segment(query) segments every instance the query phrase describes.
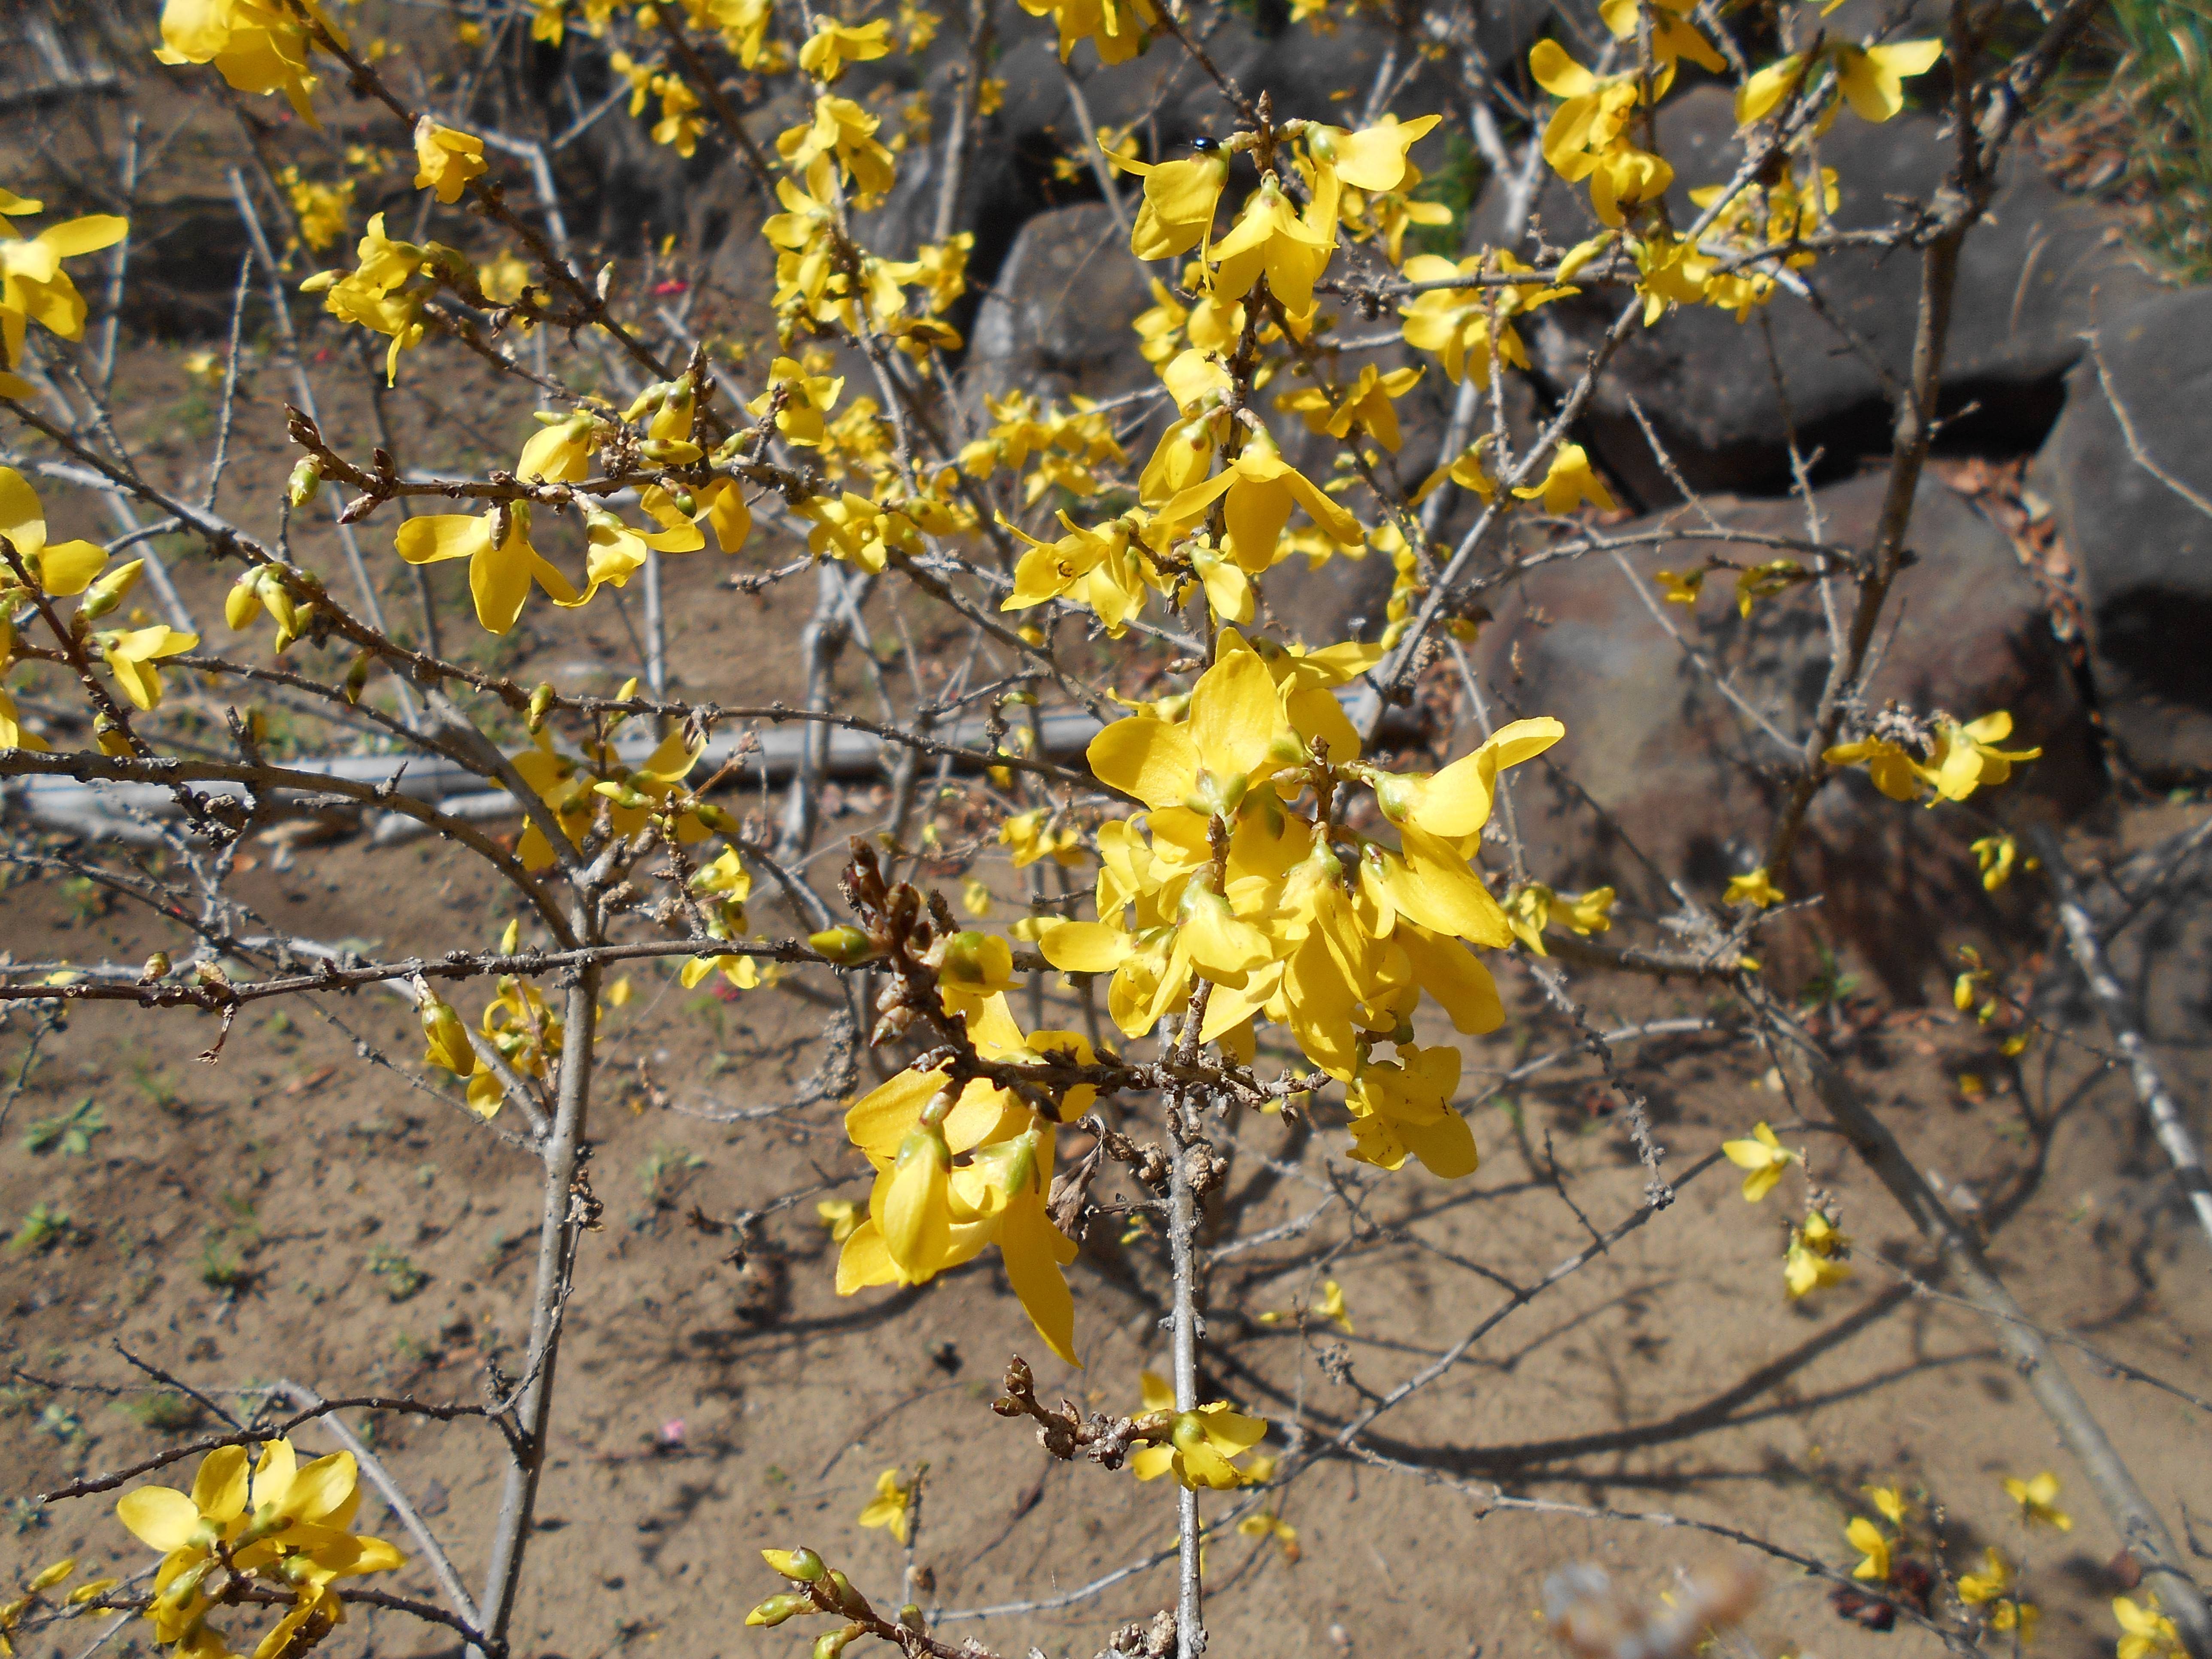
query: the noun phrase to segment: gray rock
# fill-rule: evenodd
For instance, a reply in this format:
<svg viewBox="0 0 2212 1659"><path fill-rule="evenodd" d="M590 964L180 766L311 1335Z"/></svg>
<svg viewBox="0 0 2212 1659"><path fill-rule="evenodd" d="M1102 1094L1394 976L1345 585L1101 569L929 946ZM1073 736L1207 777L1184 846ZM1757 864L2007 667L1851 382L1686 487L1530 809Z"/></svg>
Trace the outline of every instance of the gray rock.
<svg viewBox="0 0 2212 1659"><path fill-rule="evenodd" d="M1520 790L1520 822L1540 877L1564 888L1613 884L1628 903L1668 913L1674 902L1622 843L1625 838L1708 902L1717 901L1729 877L1760 863L1789 751L1732 706L1668 635L1609 559L1601 558L1542 567L1490 599L1496 616L1474 653L1480 670L1518 714L1556 715L1568 729L1558 763L1611 817L1605 823L1570 791L1536 777ZM2005 537L1932 478L1920 489L1910 543L1918 556L1894 586L1870 699L1967 718L2008 708L2019 746L2042 745L2045 757L1972 805L2004 819L2071 815L2095 800L2100 784L2095 747L2038 591ZM1981 833L1974 815L1888 801L1855 771L1823 793L1786 890L1827 895L1814 927L1856 946L1900 992L1911 993L1942 946L1924 916L1989 914L1966 843ZM1748 623L1737 617L1730 578L1716 572L1695 611L1664 605L1665 615L1782 733L1801 741L1820 696L1828 662L1827 630L1817 591L1808 585L1757 605ZM1816 492L1827 541L1864 547L1879 514L1887 476L1874 473ZM1732 526L1802 538L1806 529L1799 501L1713 502L1717 516ZM1641 573L1700 564L1708 550L1744 563L1756 552L1692 540L1629 556ZM1673 523L1686 529L1698 521L1678 508Z"/></svg>
<svg viewBox="0 0 2212 1659"><path fill-rule="evenodd" d="M2093 304L2105 314L2154 291L2157 284L2126 255L2117 222L2092 203L2059 192L2026 157L2014 156L1984 222L1965 242L1944 374L1944 410L1978 407L1946 430L1945 442L1998 451L2033 448L2059 413L2062 377L2079 358ZM1639 501L1656 506L1677 498L1629 409L1631 398L1642 406L1690 484L1698 489L1778 492L1788 487L1785 408L1771 373L1758 315L1739 325L1729 313L1681 307L1655 329L1633 332L1613 358L1589 416L1590 441L1607 465ZM1874 361L1900 379L1910 369L1920 259L1902 251L1843 251L1824 257L1809 278L1828 307L1863 344L1864 356L1802 299L1778 294L1766 312L1801 446L1821 450L1832 472L1889 448L1890 416ZM1820 143L1821 161L1839 173L1838 227L1873 228L1894 221L1899 198L1928 201L1940 183L1948 152L1934 118L1910 112L1875 125L1846 111ZM1694 216L1688 189L1726 179L1741 156L1729 93L1709 86L1679 95L1661 109L1661 143L1678 173L1671 205L1679 224ZM1540 371L1557 387L1571 383L1621 301L1618 290L1553 308L1531 331ZM1547 174L1535 209L1547 239L1571 246L1596 228L1585 191Z"/></svg>
<svg viewBox="0 0 2212 1659"><path fill-rule="evenodd" d="M2068 378L2065 411L2034 465L2033 482L2056 513L2060 536L2074 562L2090 627L2092 676L2103 719L2129 761L2157 781L2175 781L2212 775L2212 518L2136 460L2093 361L2083 361ZM2124 311L2103 307L2097 337L2112 386L2145 454L2175 480L2212 499L2212 289L2165 294Z"/></svg>
<svg viewBox="0 0 2212 1659"><path fill-rule="evenodd" d="M1102 397L1142 388L1153 381L1151 368L1139 354L1131 325L1154 301L1142 266L1128 256L1125 239L1104 204L1093 202L1058 209L1030 219L1022 228L974 322L966 376L972 392L995 396L1018 386L1042 398L1064 398L1073 393Z"/></svg>

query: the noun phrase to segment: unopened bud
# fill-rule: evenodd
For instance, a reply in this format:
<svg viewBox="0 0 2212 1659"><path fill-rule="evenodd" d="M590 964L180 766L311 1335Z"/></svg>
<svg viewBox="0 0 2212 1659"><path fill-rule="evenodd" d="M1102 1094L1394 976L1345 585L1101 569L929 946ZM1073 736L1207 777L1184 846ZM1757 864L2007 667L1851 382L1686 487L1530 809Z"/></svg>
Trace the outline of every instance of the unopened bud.
<svg viewBox="0 0 2212 1659"><path fill-rule="evenodd" d="M465 1028L453 1007L434 994L426 994L419 1006L418 1015L429 1044L428 1059L462 1077L469 1076L475 1070L475 1058Z"/></svg>
<svg viewBox="0 0 2212 1659"><path fill-rule="evenodd" d="M374 653L371 649L365 647L356 653L349 665L343 684L343 694L348 705L358 705L374 661Z"/></svg>
<svg viewBox="0 0 2212 1659"><path fill-rule="evenodd" d="M155 982L167 976L172 969L171 958L165 951L156 951L147 958L140 976L140 984L149 984Z"/></svg>
<svg viewBox="0 0 2212 1659"><path fill-rule="evenodd" d="M821 1579L828 1570L819 1556L810 1548L803 1546L793 1551L763 1549L760 1553L770 1567L785 1577L796 1581L810 1583Z"/></svg>
<svg viewBox="0 0 2212 1659"><path fill-rule="evenodd" d="M291 471L287 485L287 497L291 506L296 508L307 506L313 501L319 492L322 481L321 462L314 455L301 458Z"/></svg>
<svg viewBox="0 0 2212 1659"><path fill-rule="evenodd" d="M704 827L716 834L736 835L741 827L738 819L726 810L711 803L701 801L696 803L692 809L693 814Z"/></svg>
<svg viewBox="0 0 2212 1659"><path fill-rule="evenodd" d="M846 1647L865 1632L864 1627L858 1625L848 1625L840 1630L826 1632L817 1638L812 1650L812 1659L837 1659Z"/></svg>
<svg viewBox="0 0 2212 1659"><path fill-rule="evenodd" d="M52 1587L67 1578L74 1571L76 1563L73 1556L58 1561L42 1571L31 1580L26 1588L32 1593L36 1593Z"/></svg>
<svg viewBox="0 0 2212 1659"><path fill-rule="evenodd" d="M104 575L87 590L78 614L86 620L95 619L112 612L136 584L143 568L143 560L134 560Z"/></svg>
<svg viewBox="0 0 2212 1659"><path fill-rule="evenodd" d="M750 1626L774 1627L800 1613L814 1611L811 1599L801 1593L789 1592L768 1598L751 1610L746 1616L745 1624Z"/></svg>
<svg viewBox="0 0 2212 1659"><path fill-rule="evenodd" d="M546 714L557 694L551 682L541 682L532 692L529 701L526 719L527 730L533 735L544 727Z"/></svg>
<svg viewBox="0 0 2212 1659"><path fill-rule="evenodd" d="M603 781L592 786L594 793L611 800L617 806L627 811L652 806L653 801L628 784L609 781Z"/></svg>
<svg viewBox="0 0 2212 1659"><path fill-rule="evenodd" d="M849 966L866 962L878 953L866 934L850 926L839 926L810 934L808 945L819 954L832 962Z"/></svg>
<svg viewBox="0 0 2212 1659"><path fill-rule="evenodd" d="M250 570L241 574L225 596L225 620L234 630L241 630L250 626L259 615L262 609L258 571Z"/></svg>

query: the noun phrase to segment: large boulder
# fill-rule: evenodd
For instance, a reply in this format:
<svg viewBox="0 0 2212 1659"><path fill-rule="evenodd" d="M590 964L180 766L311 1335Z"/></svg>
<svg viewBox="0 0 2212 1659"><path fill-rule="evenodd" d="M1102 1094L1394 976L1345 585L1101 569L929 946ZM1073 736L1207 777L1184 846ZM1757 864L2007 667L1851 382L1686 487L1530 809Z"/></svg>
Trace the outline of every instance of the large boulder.
<svg viewBox="0 0 2212 1659"><path fill-rule="evenodd" d="M1562 888L1613 884L1628 905L1670 913L1676 902L1623 843L1624 839L1710 903L1731 877L1761 863L1786 767L1798 757L1736 708L1668 633L1625 576L1601 556L1545 565L1490 599L1496 617L1477 645L1477 665L1516 713L1559 717L1569 736L1554 753L1562 769L1607 815L1539 775L1520 791L1519 818L1540 877ZM1973 805L2005 819L2072 815L2096 799L2100 778L2082 704L2056 641L2041 596L2007 538L1939 481L1923 480L1909 542L1917 557L1893 586L1868 702L1967 718L2008 708L2021 745L2041 744L2044 758ZM1965 843L1983 831L1958 809L1926 810L1881 798L1856 770L1824 791L1785 890L1827 895L1814 926L1855 945L1901 993L1911 993L1947 943L1926 919L1940 914L1965 920L1984 902ZM1694 609L1663 604L1664 616L1779 733L1801 744L1820 696L1829 662L1828 630L1818 591L1808 584L1757 604L1748 621L1738 616L1730 577L1717 571ZM1825 542L1850 549L1870 544L1887 480L1875 472L1815 492ZM1680 508L1667 517L1617 526L1622 535L1670 525L1685 540L1629 555L1649 584L1655 568L1693 568L1710 554L1742 564L1775 556L1759 548L1697 539L1698 518ZM1721 523L1778 536L1806 536L1803 503L1780 500L1709 502Z"/></svg>
<svg viewBox="0 0 2212 1659"><path fill-rule="evenodd" d="M966 373L971 392L995 396L1018 386L1048 400L1077 393L1098 398L1140 389L1152 381L1151 367L1140 356L1132 324L1153 301L1144 267L1128 255L1124 234L1104 204L1092 201L1055 210L1028 220L1016 237L990 292L975 315Z"/></svg>
<svg viewBox="0 0 2212 1659"><path fill-rule="evenodd" d="M2194 781L2212 775L2212 289L2164 294L2125 310L2103 309L2095 339L2110 381L2110 396L2094 361L2083 361L2068 378L2065 411L2033 469L2033 485L2056 514L2058 533L2074 563L2088 621L2092 677L2103 720L2129 762L2159 781ZM2114 400L2134 430L2134 453Z"/></svg>
<svg viewBox="0 0 2212 1659"><path fill-rule="evenodd" d="M1786 292L1765 308L1787 402L1769 363L1761 322L1706 307L1680 307L1657 327L1634 331L1613 357L1589 413L1590 441L1605 464L1641 502L1656 507L1676 498L1629 405L1639 404L1692 489L1765 493L1789 487L1786 434L1792 421L1804 451L1820 450L1830 474L1889 449L1891 418L1877 366L1901 381L1911 369L1921 262L1912 250L1844 250L1827 253L1808 275L1835 322ZM2082 355L2081 335L2094 318L2155 291L2154 281L2128 257L2113 219L2091 202L2059 192L2026 156L2010 159L1986 220L1968 234L1962 253L1943 376L1943 410L1978 407L1945 428L1945 443L2015 452L2034 447L2059 413L2063 374ZM1875 125L1846 111L1820 143L1820 161L1838 173L1838 227L1866 229L1894 222L1907 200L1930 201L1942 181L1950 148L1934 118L1909 112ZM1679 225L1695 217L1689 189L1729 178L1741 158L1729 92L1711 85L1680 95L1661 108L1660 140L1678 175L1669 204ZM1541 374L1557 389L1572 382L1624 297L1617 289L1552 308L1529 331ZM1596 229L1585 186L1570 186L1547 173L1534 210L1547 241L1570 246ZM1495 190L1478 214L1478 226L1497 239Z"/></svg>

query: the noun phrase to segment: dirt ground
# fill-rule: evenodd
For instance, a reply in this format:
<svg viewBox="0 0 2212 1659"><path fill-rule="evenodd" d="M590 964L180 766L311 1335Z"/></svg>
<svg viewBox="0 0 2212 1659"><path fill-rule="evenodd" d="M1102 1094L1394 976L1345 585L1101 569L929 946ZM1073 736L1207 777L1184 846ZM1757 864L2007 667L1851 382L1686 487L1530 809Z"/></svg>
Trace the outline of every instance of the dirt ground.
<svg viewBox="0 0 2212 1659"><path fill-rule="evenodd" d="M999 1652L1090 1656L1117 1626L1173 1601L1170 1565L1070 1595L1172 1540L1172 1491L1048 1456L988 1407L1010 1352L1036 1366L1041 1395L1131 1410L1143 1369L1165 1369L1164 1243L1102 1219L1072 1271L1084 1370L1051 1360L989 1256L921 1291L838 1299L817 1199L863 1197L865 1165L827 1105L734 1124L712 1117L784 1100L817 1063L825 1007L783 989L724 999L642 967L611 1022L589 1170L605 1218L582 1253L515 1650L532 1656L797 1654L819 1624L746 1631L743 1610L777 1586L755 1551L805 1541L894 1606L905 1553L854 1521L884 1468L927 1462L915 1599ZM1534 1612L1548 1572L1592 1561L1650 1598L1723 1547L1642 1519L1496 1509L1421 1471L1564 1504L1716 1520L1848 1568L1843 1528L1869 1484L1902 1485L1959 1571L1994 1543L2025 1568L2045 1654L2109 1652L2118 1540L1984 1326L1951 1304L1904 1296L1884 1259L1919 1260L1904 1218L1832 1139L1795 1132L1859 1249L1851 1281L1792 1305L1777 1271L1793 1187L1754 1210L1724 1164L1683 1182L1672 1207L1488 1331L1460 1365L1376 1422L1367 1443L1416 1472L1325 1461L1279 1496L1299 1547L1227 1532L1208 1552L1213 1651L1223 1655L1555 1653ZM26 1065L32 1023L18 1010L0 1030L0 1224L64 1211L58 1237L1 1255L2 1571L11 1577L66 1553L131 1571L148 1561L100 1498L39 1510L28 1495L144 1455L195 1426L191 1404L131 1370L121 1347L209 1391L285 1378L319 1390L475 1400L486 1360L512 1362L526 1333L537 1174L452 1102L410 1085L422 1040L399 1000L364 993L245 1018L210 1065L210 1020L84 1008ZM1635 1211L1644 1182L1593 1066L1575 1057L1497 1093L1485 1079L1563 1045L1526 975L1505 966L1508 1029L1462 1047L1483 1169L1455 1185L1348 1164L1340 1115L1231 1122L1231 1175L1209 1220L1215 1243L1276 1227L1283 1237L1219 1259L1210 1283L1207 1388L1270 1419L1270 1449L1332 1431L1577 1252ZM1823 1019L1919 1164L1966 1210L2027 1194L1991 1240L1995 1261L2035 1318L2202 1394L2212 1310L2203 1239L2181 1225L2125 1080L2088 1050L2040 1041L2014 1066L1942 997L1901 1007L1838 983ZM297 935L393 954L492 943L518 908L460 855L432 842L375 848L362 840L247 854L236 892ZM805 581L736 595L717 554L671 565L674 670L684 690L729 700L792 696ZM1760 1053L1723 1033L1624 1046L1678 1178L1724 1139L1790 1114ZM470 1578L497 1490L493 1431L382 1417L362 1425ZM2068 1365L2169 1520L2212 1476L2203 1419L2181 1400ZM93 895L40 884L8 892L4 947L13 961L136 960L175 938ZM1856 1659L1934 1640L1840 1619L1822 1585L1770 1560L1745 1639L1760 1654ZM636 658L611 607L555 623L539 604L505 660L620 679ZM358 1613L325 1651L428 1656L448 1646L396 1614ZM1600 1024L1707 1012L1702 992L1640 984L1593 992ZM201 453L176 407L198 394L168 359L148 361L143 429L177 425L179 457ZM2025 1532L1999 1483L2051 1468L2074 1528ZM825 889L840 836L872 823L871 789L842 791L815 872ZM225 497L267 502L288 463L249 446ZM103 1123L80 1152L33 1133L89 1102ZM1342 1285L1353 1328L1259 1316L1317 1307L1326 1278ZM2187 821L2162 807L2100 826L2136 844ZM767 1211L742 1267L708 1220ZM179 579L204 615L219 609L222 575L187 561ZM368 542L395 606L410 592L380 531ZM25 1649L73 1656L88 1638L74 1626ZM2168 1051L2179 1076L2203 1080L2195 1052ZM1011 897L1006 865L978 872Z"/></svg>

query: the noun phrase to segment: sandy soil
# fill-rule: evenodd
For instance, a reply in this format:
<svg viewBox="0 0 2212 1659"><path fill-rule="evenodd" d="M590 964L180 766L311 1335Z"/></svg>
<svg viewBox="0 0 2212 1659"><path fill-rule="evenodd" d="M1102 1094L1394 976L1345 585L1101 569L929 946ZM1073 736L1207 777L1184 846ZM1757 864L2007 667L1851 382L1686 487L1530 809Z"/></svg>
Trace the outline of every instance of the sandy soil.
<svg viewBox="0 0 2212 1659"><path fill-rule="evenodd" d="M534 1656L796 1654L812 1626L744 1632L743 1610L775 1586L754 1551L805 1540L895 1605L903 1553L854 1520L884 1468L928 1462L916 1599L945 1613L1061 1597L1158 1550L1173 1534L1172 1493L1121 1474L1057 1464L988 1407L1010 1352L1036 1365L1041 1394L1131 1409L1143 1368L1164 1366L1163 1243L1100 1220L1073 1272L1084 1371L1052 1363L989 1259L915 1292L838 1300L815 1200L866 1190L832 1107L725 1124L710 1115L781 1100L815 1066L824 1009L780 991L725 1000L643 968L612 1023L589 1169L605 1222L584 1249L516 1651ZM1984 1328L1954 1306L1904 1297L1881 1258L1917 1259L1903 1218L1832 1139L1796 1133L1860 1249L1853 1281L1793 1307L1778 1271L1790 1188L1754 1210L1724 1164L1683 1182L1674 1206L1488 1331L1459 1365L1376 1423L1369 1443L1418 1472L1326 1462L1280 1495L1300 1551L1228 1533L1211 1546L1216 1653L1510 1655L1556 1651L1533 1614L1548 1571L1589 1560L1650 1596L1722 1547L1645 1521L1498 1509L1418 1471L1568 1504L1712 1519L1848 1568L1843 1527L1869 1483L1903 1484L1954 1568L1977 1567L1985 1543L2024 1561L2046 1654L2109 1652L2118 1540ZM0 1218L11 1231L40 1203L69 1214L64 1237L0 1258L5 1499L147 1454L161 1433L136 1376L116 1345L210 1389L283 1376L321 1390L475 1399L487 1359L512 1360L523 1336L538 1189L528 1160L407 1078L422 1039L398 1000L367 993L243 1019L210 1066L211 1021L86 1010L39 1049L0 1139ZM1341 1120L1235 1121L1230 1177L1208 1216L1214 1243L1310 1218L1304 1230L1219 1261L1210 1283L1208 1384L1273 1423L1270 1447L1334 1429L1577 1252L1636 1210L1644 1181L1593 1067L1572 1056L1473 1109L1484 1168L1457 1185L1347 1164ZM1991 1212L2025 1192L1992 1243L1996 1261L2036 1317L2202 1394L2212 1308L2201 1239L2179 1225L2125 1083L2090 1053L2039 1042L2015 1068L1945 1001L1899 1007L1853 991L1824 1017L1920 1164ZM237 893L288 930L394 952L493 942L516 908L461 858L432 843L373 849L359 841L250 854ZM735 596L717 554L672 565L673 664L684 690L728 699L790 696L807 582ZM1754 1049L1723 1034L1626 1047L1678 1177L1729 1137L1788 1111ZM495 1492L492 1432L380 1417L367 1421L373 1445L471 1576ZM2069 1364L2168 1517L2212 1475L2203 1419L2180 1400ZM170 939L139 914L44 885L8 894L4 945L15 959L137 959ZM1091 1655L1115 1626L1172 1601L1172 1569L1154 1566L1062 1607L942 1626L1006 1652ZM1837 1616L1821 1585L1769 1561L1747 1638L1758 1651L1851 1659L1932 1639L1865 1632ZM17 1502L0 1534L0 1571L68 1553L134 1569L145 1558L99 1499L40 1511ZM611 606L558 629L539 605L502 660L619 678L636 659ZM1563 1046L1526 977L1504 968L1510 1026L1467 1048L1468 1101L1507 1066ZM2023 1533L1999 1482L2050 1467L2064 1480L2073 1531ZM395 1615L362 1614L326 1651L429 1656L447 1645ZM1595 994L1600 1024L1704 1012L1700 993L1638 985ZM170 362L149 359L144 428L178 425L177 459L201 453L178 410L195 392ZM523 418L505 408L425 422L466 468ZM89 1100L106 1123L83 1154L27 1149L26 1132ZM767 1210L748 1263L686 1218ZM286 462L249 447L225 499L270 501ZM1316 1305L1325 1278L1342 1284L1356 1329L1258 1316ZM25 1066L28 1020L0 1026L0 1091ZM391 606L413 592L380 532L368 539ZM872 823L868 790L844 792L829 840ZM187 597L214 615L222 575L185 561ZM271 372L254 379L258 419L284 396ZM2171 826L2171 813L2118 825L2133 840Z"/></svg>

